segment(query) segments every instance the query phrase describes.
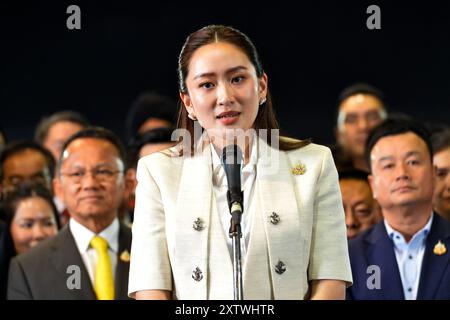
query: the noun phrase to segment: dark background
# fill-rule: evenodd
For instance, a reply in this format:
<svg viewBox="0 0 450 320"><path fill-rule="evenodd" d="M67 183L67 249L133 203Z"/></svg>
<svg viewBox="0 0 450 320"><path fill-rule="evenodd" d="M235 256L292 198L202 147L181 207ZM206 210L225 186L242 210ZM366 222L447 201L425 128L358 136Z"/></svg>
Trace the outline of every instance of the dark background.
<svg viewBox="0 0 450 320"><path fill-rule="evenodd" d="M415 3L398 1L383 2L377 1L329 1L293 2L272 1L270 5L263 2L226 1L146 2L121 1L84 2L70 1L42 1L36 2L2 1L0 5L0 123L6 132L9 140L32 137L35 126L42 116L63 109L75 109L85 114L91 122L110 128L123 137L125 115L134 98L143 90L154 90L177 98L176 58L188 34L207 24L226 24L238 28L251 38L258 49L267 73L281 127L286 133L302 138L311 137L317 143L331 143L333 139L334 110L338 93L347 85L360 81L369 82L384 91L392 109L409 114L422 121L450 124L450 6L448 1ZM81 7L81 30L67 30L66 25L66 9L72 3ZM381 7L381 30L370 30L365 26L368 15L365 10L372 3Z"/></svg>

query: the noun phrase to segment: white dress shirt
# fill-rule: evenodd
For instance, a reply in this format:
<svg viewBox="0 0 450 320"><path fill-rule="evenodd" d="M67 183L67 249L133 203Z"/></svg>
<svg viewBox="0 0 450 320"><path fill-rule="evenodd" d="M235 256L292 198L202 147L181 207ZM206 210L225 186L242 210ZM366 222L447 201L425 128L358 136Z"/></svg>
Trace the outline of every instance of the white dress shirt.
<svg viewBox="0 0 450 320"><path fill-rule="evenodd" d="M402 234L392 228L385 219L384 222L387 232L391 239L394 245L394 249L397 263L400 273L404 294L406 300L415 300L417 296L421 270L426 244L426 239L431 227L433 218L433 212L426 225L413 236L409 242L406 242Z"/></svg>
<svg viewBox="0 0 450 320"><path fill-rule="evenodd" d="M94 279L95 269L98 257L96 250L90 246L90 242L95 235L100 236L107 240L108 244L108 250L111 261L114 280L115 276L117 263L117 257L119 246L119 222L117 218L106 228L98 234L96 234L72 218L69 220L69 228L75 240L76 244L89 275L92 285L94 285Z"/></svg>
<svg viewBox="0 0 450 320"><path fill-rule="evenodd" d="M249 162L243 166L241 176L241 184L244 195L244 209L241 222L242 237L241 240L241 257L242 265L243 267L250 238L250 231L252 223L252 209L251 205L254 197L254 188L256 176L256 168L257 156L256 143L257 139L253 136L250 152ZM229 236L229 232L231 216L228 204L227 197L228 185L226 175L222 164L216 150L212 146L211 151L213 178L213 187L217 208L228 245L230 256L232 256L232 240Z"/></svg>

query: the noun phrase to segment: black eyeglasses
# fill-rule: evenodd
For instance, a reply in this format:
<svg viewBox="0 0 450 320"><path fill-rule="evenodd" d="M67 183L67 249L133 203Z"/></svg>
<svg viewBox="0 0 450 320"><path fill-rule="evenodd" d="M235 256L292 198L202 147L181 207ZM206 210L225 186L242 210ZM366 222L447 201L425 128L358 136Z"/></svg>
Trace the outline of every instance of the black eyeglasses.
<svg viewBox="0 0 450 320"><path fill-rule="evenodd" d="M94 179L99 182L112 182L115 178L118 173L122 173L124 172L120 170L102 169L94 169L90 171ZM84 170L75 170L77 171L67 172L61 173L61 175L67 177L69 181L75 184L77 184L81 182L86 176L88 171Z"/></svg>

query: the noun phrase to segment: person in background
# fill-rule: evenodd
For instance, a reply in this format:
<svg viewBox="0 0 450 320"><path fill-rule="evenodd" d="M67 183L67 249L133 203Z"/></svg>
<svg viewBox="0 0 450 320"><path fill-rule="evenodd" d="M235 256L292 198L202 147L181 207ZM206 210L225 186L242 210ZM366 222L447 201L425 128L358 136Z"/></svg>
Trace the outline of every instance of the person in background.
<svg viewBox="0 0 450 320"><path fill-rule="evenodd" d="M346 220L347 234L347 239L352 239L363 231L368 229L378 222L382 219L380 208L377 202L373 197L372 191L368 179L368 174L363 171L355 169L348 169L339 172L339 181L342 197Z"/></svg>
<svg viewBox="0 0 450 320"><path fill-rule="evenodd" d="M6 144L6 135L2 127L0 125L0 153Z"/></svg>
<svg viewBox="0 0 450 320"><path fill-rule="evenodd" d="M349 242L349 250L354 283L347 291L347 298L359 300L381 300L450 299L450 255L448 251L450 247L450 222L434 213L432 200L436 177L432 159L433 155L429 132L421 125L412 121L398 120L387 120L371 132L367 142L366 155L371 171L369 180L373 193L381 208L384 219Z"/></svg>
<svg viewBox="0 0 450 320"><path fill-rule="evenodd" d="M7 282L7 270L6 265L8 264L9 266L9 260L7 263L7 255L4 242L5 242L4 237L5 239L5 231L6 227L4 221L0 219L0 253L1 251L0 258L0 301L5 300L6 296Z"/></svg>
<svg viewBox="0 0 450 320"><path fill-rule="evenodd" d="M56 194L65 204L71 216L70 221L55 237L30 251L11 260L8 285L8 299L58 300L75 299L99 300L127 299L127 290L129 263L129 252L131 245L131 230L117 219L118 210L126 188L124 174L126 163L126 153L119 139L111 132L102 128L94 127L85 129L70 137L63 146L54 181L54 189ZM74 271L73 266L78 266L79 283L73 282L71 276Z"/></svg>
<svg viewBox="0 0 450 320"><path fill-rule="evenodd" d="M131 149L129 165L126 171L126 183L131 187L132 193L125 195L126 199L121 207L120 214L126 223L131 223L133 219L135 196L134 190L136 185L136 169L137 161L136 146L146 139L156 139L164 142L167 132L164 130L172 130L175 126L177 108L177 104L172 98L155 92L148 91L140 94L132 104L127 114L125 122L125 133L127 144ZM148 144L149 148L159 148L156 144ZM143 135L147 132L154 132L149 134L144 139ZM157 129L157 131L151 131Z"/></svg>
<svg viewBox="0 0 450 320"><path fill-rule="evenodd" d="M139 159L145 156L174 146L177 142L172 141L172 136L173 128L165 127L150 129L142 134L138 134L135 138L131 140L128 148L130 159L128 163L128 168L126 172L126 179L130 187L128 188L132 192L125 194L124 203L120 211L120 217L126 224L130 225L133 221L133 217L135 201L135 189L137 184L136 173L137 164Z"/></svg>
<svg viewBox="0 0 450 320"><path fill-rule="evenodd" d="M56 162L58 161L61 155L61 151L62 147L69 137L90 125L89 124L88 120L81 114L75 111L60 111L42 119L37 126L35 132L35 141L36 141L51 152ZM65 225L68 221L70 216L61 200L55 196L54 201L59 213L61 225Z"/></svg>
<svg viewBox="0 0 450 320"><path fill-rule="evenodd" d="M447 129L434 133L431 137L433 148L433 163L436 168L436 173L437 177L436 182L433 199L433 207L436 213L450 221L450 129Z"/></svg>
<svg viewBox="0 0 450 320"><path fill-rule="evenodd" d="M145 132L136 139L132 145L131 148L137 160L145 156L171 147L177 142L172 140L172 133L174 129L166 127L159 128L151 129ZM135 162L137 165L137 161Z"/></svg>
<svg viewBox="0 0 450 320"><path fill-rule="evenodd" d="M365 159L365 145L369 131L387 118L387 106L382 92L376 88L368 84L362 83L358 83L345 88L339 95L336 113L336 125L335 129L336 145L332 148L334 158L338 171L351 167L364 171L369 172L369 169Z"/></svg>
<svg viewBox="0 0 450 320"><path fill-rule="evenodd" d="M58 213L52 199L52 194L40 184L25 182L9 193L7 194L4 205L5 221L5 230L2 241L0 241L0 252L2 252L0 259L0 297L5 300L6 294L8 269L10 260L16 255L26 252L37 245L42 241L56 235L59 229Z"/></svg>
<svg viewBox="0 0 450 320"><path fill-rule="evenodd" d="M37 143L32 141L23 140L12 142L6 146L0 155L0 174L1 188L3 194L10 191L24 182L31 181L39 183L51 191L52 189L52 181L55 164L54 158L50 152Z"/></svg>
<svg viewBox="0 0 450 320"><path fill-rule="evenodd" d="M175 101L169 97L153 92L145 92L140 94L133 103L126 117L125 125L126 131L126 140L130 143L132 139L142 135L145 132L152 129L164 127L173 128L176 120L177 105Z"/></svg>
<svg viewBox="0 0 450 320"><path fill-rule="evenodd" d="M40 144L51 152L55 160L55 162L59 160L62 147L69 137L87 127L89 124L88 120L81 114L75 111L60 111L42 119L37 126L35 132L35 141Z"/></svg>

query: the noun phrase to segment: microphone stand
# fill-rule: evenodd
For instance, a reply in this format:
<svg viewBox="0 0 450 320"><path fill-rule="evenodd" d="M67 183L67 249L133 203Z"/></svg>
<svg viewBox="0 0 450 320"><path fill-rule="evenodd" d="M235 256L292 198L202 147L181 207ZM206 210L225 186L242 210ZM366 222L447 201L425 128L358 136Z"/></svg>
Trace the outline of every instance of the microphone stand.
<svg viewBox="0 0 450 320"><path fill-rule="evenodd" d="M241 253L241 239L242 235L241 224L241 219L243 211L242 201L236 201L231 203L230 191L227 192L227 197L230 209L231 217L229 235L232 240L233 264L233 286L234 290L233 292L234 300L243 300L243 285L242 276ZM243 199L243 194L241 191L241 195L240 199Z"/></svg>
<svg viewBox="0 0 450 320"><path fill-rule="evenodd" d="M243 300L243 284L242 275L241 252L241 239L242 235L241 224L241 219L243 211L243 192L241 189L241 166L243 157L242 150L235 144L226 146L223 150L222 157L222 162L227 179L228 185L227 200L231 217L229 235L232 240L233 272L233 284L234 300Z"/></svg>

